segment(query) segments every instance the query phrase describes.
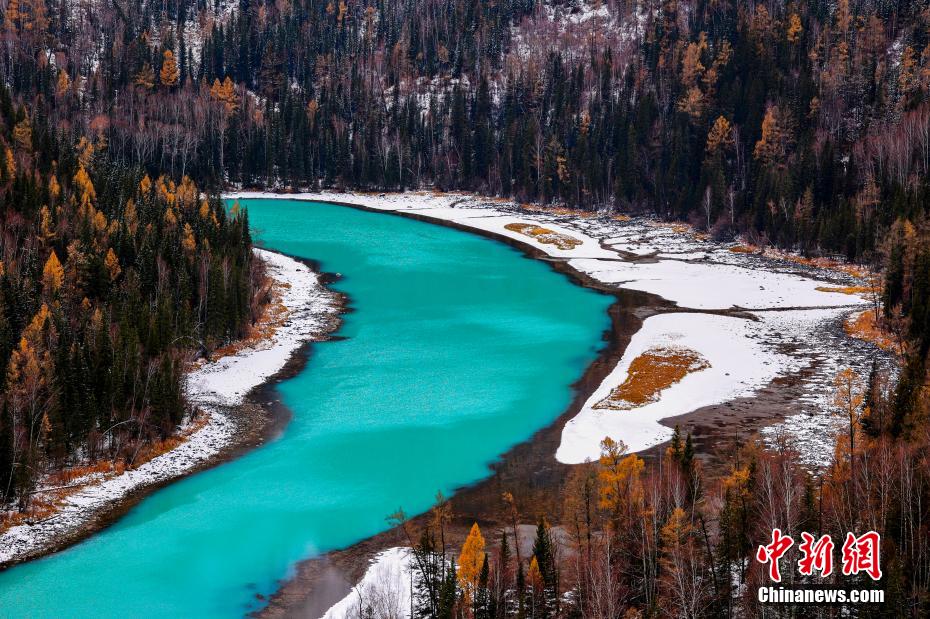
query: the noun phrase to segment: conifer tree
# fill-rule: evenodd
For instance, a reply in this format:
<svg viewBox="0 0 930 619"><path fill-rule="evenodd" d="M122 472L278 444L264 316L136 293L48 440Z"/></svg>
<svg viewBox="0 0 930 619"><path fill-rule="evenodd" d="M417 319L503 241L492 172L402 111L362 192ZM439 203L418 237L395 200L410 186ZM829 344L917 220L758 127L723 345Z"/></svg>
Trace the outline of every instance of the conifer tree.
<svg viewBox="0 0 930 619"><path fill-rule="evenodd" d="M459 567L458 572L459 583L463 592L466 605L471 605L475 597L478 587L478 580L482 569L482 565L486 563L485 542L477 523L474 523L459 555L458 563Z"/></svg>
<svg viewBox="0 0 930 619"><path fill-rule="evenodd" d="M165 50L163 53L162 65L159 74L160 83L165 87L172 88L178 85L180 73L174 54L171 50Z"/></svg>

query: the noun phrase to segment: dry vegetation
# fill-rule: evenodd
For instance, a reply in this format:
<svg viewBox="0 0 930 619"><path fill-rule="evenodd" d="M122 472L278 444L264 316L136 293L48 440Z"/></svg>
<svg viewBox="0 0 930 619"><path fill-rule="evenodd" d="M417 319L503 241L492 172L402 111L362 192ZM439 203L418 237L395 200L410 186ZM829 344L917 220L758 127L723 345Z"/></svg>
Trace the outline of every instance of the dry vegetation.
<svg viewBox="0 0 930 619"><path fill-rule="evenodd" d="M27 508L23 511L13 510L0 513L0 534L12 527L23 524L39 522L54 516L65 503L67 498L89 485L96 484L121 475L127 470L136 469L155 458L170 451L187 441L189 437L205 426L210 418L209 414L200 414L179 433L151 443L141 444L131 463L120 460L102 460L89 464L65 468L47 475L41 487L34 492Z"/></svg>
<svg viewBox="0 0 930 619"><path fill-rule="evenodd" d="M750 243L742 243L729 248L729 252L744 254L759 254L766 257L783 260L805 266L841 272L859 278L870 278L870 273L861 267L843 262L829 257L817 257L809 258L787 251L768 246L764 248ZM831 288L823 291L834 292L843 292L847 294L858 294L858 292L846 292L845 288L840 290ZM866 288L861 292L871 292L872 288Z"/></svg>
<svg viewBox="0 0 930 619"><path fill-rule="evenodd" d="M209 413L200 413L186 426L182 432L170 436L164 439L143 446L136 454L132 462L124 468L136 469L151 460L174 449L188 440L188 438L208 424L210 417ZM116 462L117 474L122 474L123 462Z"/></svg>
<svg viewBox="0 0 930 619"><path fill-rule="evenodd" d="M822 292L839 293L849 295L855 295L878 294L880 290L878 287L872 286L819 286L815 289Z"/></svg>
<svg viewBox="0 0 930 619"><path fill-rule="evenodd" d="M535 239L541 243L554 245L561 250L572 250L577 246L582 244L582 241L568 235L556 232L549 229L534 224L520 223L512 223L505 226L506 229L520 233Z"/></svg>
<svg viewBox="0 0 930 619"><path fill-rule="evenodd" d="M857 278L865 279L870 277L870 273L862 267L826 257L806 258L799 255L777 250L769 249L765 254L805 266L842 272Z"/></svg>
<svg viewBox="0 0 930 619"><path fill-rule="evenodd" d="M626 380L612 391L608 397L596 404L594 408L620 410L630 410L657 401L660 392L679 382L687 375L710 367L709 362L697 352L689 349L676 347L656 347L646 351L631 362Z"/></svg>
<svg viewBox="0 0 930 619"><path fill-rule="evenodd" d="M528 207L542 211L549 214L561 216L569 216L581 218L592 218L597 217L598 213L596 211L565 207L566 206L544 206L532 205Z"/></svg>
<svg viewBox="0 0 930 619"><path fill-rule="evenodd" d="M693 226L686 223L679 222L651 221L649 222L653 227L662 228L667 228L678 234L700 237L703 236L696 231Z"/></svg>
<svg viewBox="0 0 930 619"><path fill-rule="evenodd" d="M844 324L844 330L850 337L854 337L874 344L883 350L898 351L899 347L888 331L883 329L880 322L877 318L875 309L869 309L860 313L855 314L846 320Z"/></svg>

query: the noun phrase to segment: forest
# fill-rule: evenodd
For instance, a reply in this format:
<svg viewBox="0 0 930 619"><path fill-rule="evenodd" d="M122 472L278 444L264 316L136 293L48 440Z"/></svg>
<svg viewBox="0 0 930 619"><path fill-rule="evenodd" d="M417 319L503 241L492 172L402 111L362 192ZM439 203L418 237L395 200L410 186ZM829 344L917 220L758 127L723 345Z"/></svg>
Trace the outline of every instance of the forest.
<svg viewBox="0 0 930 619"><path fill-rule="evenodd" d="M889 614L919 616L930 612L930 514L928 355L930 351L930 2L922 1L534 0L200 0L194 1L2 0L0 67L0 361L4 369L0 411L0 498L24 509L43 470L108 458L131 464L143 446L165 438L190 414L180 386L184 360L240 337L259 311L261 268L252 258L247 214L227 211L216 196L223 188L331 188L374 191L417 189L456 190L611 214L620 212L687 221L710 235L867 264L882 272L882 327L903 342L900 381L879 374L838 380L836 405L850 420L829 469L815 474L800 467L789 451L750 443L733 450L728 474L708 477L684 438L673 442L666 457L650 464L608 443L601 461L577 469L558 514L526 514L541 523L532 557L522 557L498 535L453 571L442 540L443 509L429 529L410 533L421 567L421 616L679 616L755 614L749 584L761 582L762 567L750 559L773 526L834 535L865 528L881 531ZM575 551L555 558L548 533L557 524L570 533Z"/></svg>
<svg viewBox="0 0 930 619"><path fill-rule="evenodd" d="M0 115L4 126L12 128L3 139L3 165L0 171L0 354L4 366L0 421L0 498L26 509L37 481L46 470L107 460L131 467L150 445L171 435L191 413L182 393L182 373L190 351L206 352L242 335L257 311L253 283L262 277L252 258L246 214L229 214L218 199L206 199L186 175L178 184L162 175L153 180L139 170L117 166L105 159L105 142L79 139L74 147L40 117L30 117L25 106L14 104L9 92L0 86Z"/></svg>
<svg viewBox="0 0 930 619"><path fill-rule="evenodd" d="M751 440L732 449L726 475L707 477L687 438L677 433L661 458L651 464L607 438L603 443L601 459L575 468L553 513L522 510L509 492L503 493L496 519L473 526L461 546L448 542L453 525L462 518L442 495L425 519L409 519L402 511L392 517L410 541L413 617L496 619L508 617L579 617L603 619L621 617L822 617L827 616L926 617L928 549L924 508L928 479L926 436L908 444L860 430L860 419L855 419L857 443L847 436L838 437L836 459L816 477L797 464L797 454L784 444L771 449ZM770 542L774 528L794 537L795 543L780 560L781 587L827 587L884 591L884 603L847 606L760 605L756 592L760 586L771 584L769 567L756 559L757 548ZM848 531L882 530L879 583L864 572L845 575L840 570L840 550ZM352 617L387 617L396 606L399 592L386 582L363 589ZM811 543L828 534L835 545L835 563L826 577L816 567L803 576L798 565L805 533ZM519 522L538 522L530 553L514 543ZM853 405L866 394L839 386L838 405Z"/></svg>

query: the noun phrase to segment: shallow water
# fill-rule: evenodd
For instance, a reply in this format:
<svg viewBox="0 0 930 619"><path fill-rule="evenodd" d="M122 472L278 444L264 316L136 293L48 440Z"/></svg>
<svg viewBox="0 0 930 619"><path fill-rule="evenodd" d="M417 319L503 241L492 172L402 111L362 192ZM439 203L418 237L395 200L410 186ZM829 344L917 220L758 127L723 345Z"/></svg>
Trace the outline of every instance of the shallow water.
<svg viewBox="0 0 930 619"><path fill-rule="evenodd" d="M571 387L600 350L611 298L576 286L548 266L498 242L435 225L338 206L279 200L245 200L257 241L274 250L318 260L324 270L343 275L335 287L349 295L352 308L338 334L344 339L313 345L306 369L278 386L294 417L279 438L236 460L178 482L149 496L115 525L64 552L0 573L0 616L7 617L236 617L261 606L258 594L269 595L300 559L350 544L387 528L385 517L400 507L413 514L428 508L438 489L446 493L487 476L489 462L554 420L571 403Z"/></svg>

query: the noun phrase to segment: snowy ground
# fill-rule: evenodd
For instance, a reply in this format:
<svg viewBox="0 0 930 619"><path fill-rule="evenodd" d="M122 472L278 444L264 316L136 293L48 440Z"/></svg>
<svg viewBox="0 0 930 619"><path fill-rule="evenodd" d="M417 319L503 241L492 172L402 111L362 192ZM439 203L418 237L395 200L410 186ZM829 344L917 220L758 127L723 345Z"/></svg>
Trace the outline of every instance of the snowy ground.
<svg viewBox="0 0 930 619"><path fill-rule="evenodd" d="M411 602L411 577L413 556L410 549L405 547L394 547L384 550L376 555L361 581L357 583L349 594L334 605L323 615L323 619L355 619L368 616L381 617L409 617Z"/></svg>
<svg viewBox="0 0 930 619"><path fill-rule="evenodd" d="M317 274L300 262L279 254L257 249L256 254L267 262L268 273L276 282L275 287L287 312L286 320L276 329L272 337L248 348L197 369L188 375L187 393L189 400L209 415L208 421L177 447L121 475L104 476L96 474L74 481L83 487L66 498L64 503L54 515L41 521L12 527L0 536L0 564L33 555L80 531L97 515L134 491L178 477L205 463L236 440L238 425L227 411L229 407L241 404L249 390L261 384L281 369L292 355L304 342L325 336L338 312L336 296L322 285Z"/></svg>
<svg viewBox="0 0 930 619"><path fill-rule="evenodd" d="M813 376L806 379L805 388L810 395L799 401L797 413L765 430L763 436L790 435L806 463L816 467L830 457L835 424L829 405L835 372L848 365L867 375L872 358L881 357L876 348L842 335L841 322L853 312L868 308L869 298L837 292L838 287L862 285L862 281L843 271L731 250L735 246L707 241L686 227L669 225L642 218L631 219L523 209L513 203L461 194L435 194L427 192L392 194L315 193L281 194L241 191L230 198L279 198L344 202L377 210L407 212L517 240L567 264L607 286L653 293L687 311L664 313L647 319L616 367L575 417L566 424L557 454L558 461L575 463L599 457L599 443L606 436L625 443L631 451L640 451L669 438L672 432L658 421L755 393L778 377L814 367ZM671 342L686 345L711 362L711 367L694 373L661 392L657 401L632 410L620 411L592 408L626 378L629 365L643 350ZM546 235L532 236L518 226L508 230L507 224L532 223L576 241L565 246L545 242Z"/></svg>
<svg viewBox="0 0 930 619"><path fill-rule="evenodd" d="M556 454L557 460L567 463L580 463L592 457L592 445L598 444L607 435L623 441L630 451L639 451L670 439L673 431L658 422L672 411L684 412L749 394L770 382L772 375L796 368L797 364L791 356L779 353L768 354L761 342L761 333L769 328L765 321L754 321L744 318L698 313L668 313L647 318L639 332L634 335L617 366L587 401L578 415L569 421L564 428L562 442ZM659 400L631 410L598 409L593 406L605 399L613 388L625 381L630 363L641 354L655 347L676 347L699 352L709 363L709 367L690 374L660 393Z"/></svg>

